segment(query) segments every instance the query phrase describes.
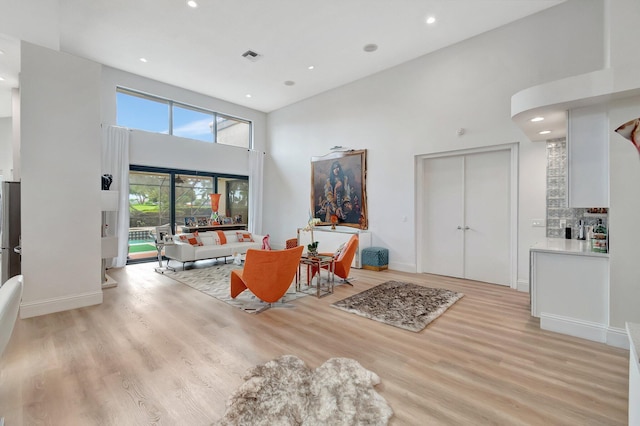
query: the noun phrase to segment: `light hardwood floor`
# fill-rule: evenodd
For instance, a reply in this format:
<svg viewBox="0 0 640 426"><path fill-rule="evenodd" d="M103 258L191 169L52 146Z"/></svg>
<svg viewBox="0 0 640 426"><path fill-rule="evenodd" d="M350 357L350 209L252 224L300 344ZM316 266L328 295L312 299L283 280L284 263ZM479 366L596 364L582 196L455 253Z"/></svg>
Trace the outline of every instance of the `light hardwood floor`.
<svg viewBox="0 0 640 426"><path fill-rule="evenodd" d="M0 416L5 416L7 425L205 425L214 423L223 415L228 395L241 384L246 369L284 354L295 354L313 368L332 357L351 357L382 377L377 389L395 411L391 425L467 425L490 424L519 425L626 425L628 390L628 351L540 330L538 321L529 315L529 295L495 285L422 274L352 270L355 287L339 286L333 295L320 299L311 296L296 300L294 309L271 309L257 315L247 314L153 271L154 264L141 264L109 272L120 284L115 288L105 290L103 305L18 321L7 350L0 361ZM413 333L331 308L329 304L388 280L405 281L464 292L465 296L421 333Z"/></svg>

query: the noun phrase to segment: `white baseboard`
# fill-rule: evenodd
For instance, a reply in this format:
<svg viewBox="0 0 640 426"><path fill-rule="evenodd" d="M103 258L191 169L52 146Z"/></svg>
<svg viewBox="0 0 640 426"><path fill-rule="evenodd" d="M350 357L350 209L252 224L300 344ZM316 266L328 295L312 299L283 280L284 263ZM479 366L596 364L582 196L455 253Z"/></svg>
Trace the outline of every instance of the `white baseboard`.
<svg viewBox="0 0 640 426"><path fill-rule="evenodd" d="M607 339L607 325L587 321L545 313L540 313L540 328L543 329L590 340L605 343Z"/></svg>
<svg viewBox="0 0 640 426"><path fill-rule="evenodd" d="M516 287L516 289L517 291L529 293L530 292L530 288L529 283L527 280L517 280Z"/></svg>
<svg viewBox="0 0 640 426"><path fill-rule="evenodd" d="M416 273L417 269L415 264L410 264L394 262L390 262L389 265L389 269L397 271L412 273Z"/></svg>
<svg viewBox="0 0 640 426"><path fill-rule="evenodd" d="M28 303L22 303L20 309L20 319L28 318L79 308L100 304L103 302L103 295L102 290L95 292L85 293L64 297L46 299Z"/></svg>
<svg viewBox="0 0 640 426"><path fill-rule="evenodd" d="M626 330L621 328L607 326L603 324L595 323L587 321L545 313L541 313L540 318L540 328L546 330L607 344L607 345L625 349L629 349L629 343Z"/></svg>
<svg viewBox="0 0 640 426"><path fill-rule="evenodd" d="M626 329L615 327L608 327L606 341L607 345L625 349L629 350L630 346L628 335Z"/></svg>
<svg viewBox="0 0 640 426"><path fill-rule="evenodd" d="M102 283L102 289L116 287L118 283L113 278L106 274L105 275L106 281Z"/></svg>

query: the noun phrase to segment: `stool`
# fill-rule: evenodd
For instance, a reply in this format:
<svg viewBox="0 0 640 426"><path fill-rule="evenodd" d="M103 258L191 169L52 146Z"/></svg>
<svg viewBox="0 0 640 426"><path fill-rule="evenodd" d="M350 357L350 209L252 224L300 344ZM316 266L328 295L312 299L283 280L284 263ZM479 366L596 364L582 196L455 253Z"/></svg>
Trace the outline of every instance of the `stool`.
<svg viewBox="0 0 640 426"><path fill-rule="evenodd" d="M379 271L388 269L388 249L381 247L369 247L362 249L361 257L362 261L362 268L365 269Z"/></svg>

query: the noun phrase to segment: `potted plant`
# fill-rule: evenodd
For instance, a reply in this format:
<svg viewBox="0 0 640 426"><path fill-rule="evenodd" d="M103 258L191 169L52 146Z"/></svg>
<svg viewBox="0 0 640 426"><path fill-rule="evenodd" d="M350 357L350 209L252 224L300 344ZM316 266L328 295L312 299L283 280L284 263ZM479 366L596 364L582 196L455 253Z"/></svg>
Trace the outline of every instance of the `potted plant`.
<svg viewBox="0 0 640 426"><path fill-rule="evenodd" d="M318 253L317 248L318 250L318 241L315 241L307 245L308 250L308 254L312 256L316 256Z"/></svg>
<svg viewBox="0 0 640 426"><path fill-rule="evenodd" d="M308 250L308 254L312 256L316 256L319 252L317 251L319 242L314 240L313 230L316 224L320 223L320 219L314 218L310 215L307 227L305 227L305 230L310 231L311 235L311 243L307 245Z"/></svg>

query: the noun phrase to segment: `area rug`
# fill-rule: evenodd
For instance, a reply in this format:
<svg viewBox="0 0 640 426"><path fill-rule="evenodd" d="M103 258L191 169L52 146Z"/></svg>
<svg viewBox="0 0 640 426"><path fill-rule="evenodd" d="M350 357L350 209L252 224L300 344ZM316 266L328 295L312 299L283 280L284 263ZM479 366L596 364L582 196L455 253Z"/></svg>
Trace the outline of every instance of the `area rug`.
<svg viewBox="0 0 640 426"><path fill-rule="evenodd" d="M258 299L247 289L234 299L230 295L230 279L231 271L235 269L242 269L242 266L231 264L218 264L208 267L191 269L164 274L172 278L177 281L242 310L249 313L255 313L264 309L266 304ZM294 281L292 285L283 298L272 306L285 305L286 303L307 295L306 293L300 292L296 292Z"/></svg>
<svg viewBox="0 0 640 426"><path fill-rule="evenodd" d="M355 314L387 324L415 332L419 332L465 295L449 290L425 287L411 283L389 281L352 296L334 303L330 306Z"/></svg>
<svg viewBox="0 0 640 426"><path fill-rule="evenodd" d="M218 425L253 425L257 426L286 425L386 425L394 413L384 398L375 391L374 386L380 383L380 378L373 372L366 369L355 360L346 358L331 358L315 370L310 369L300 358L292 355L284 355L263 365L256 366L248 370L244 377L245 382L230 396L225 413Z"/></svg>

